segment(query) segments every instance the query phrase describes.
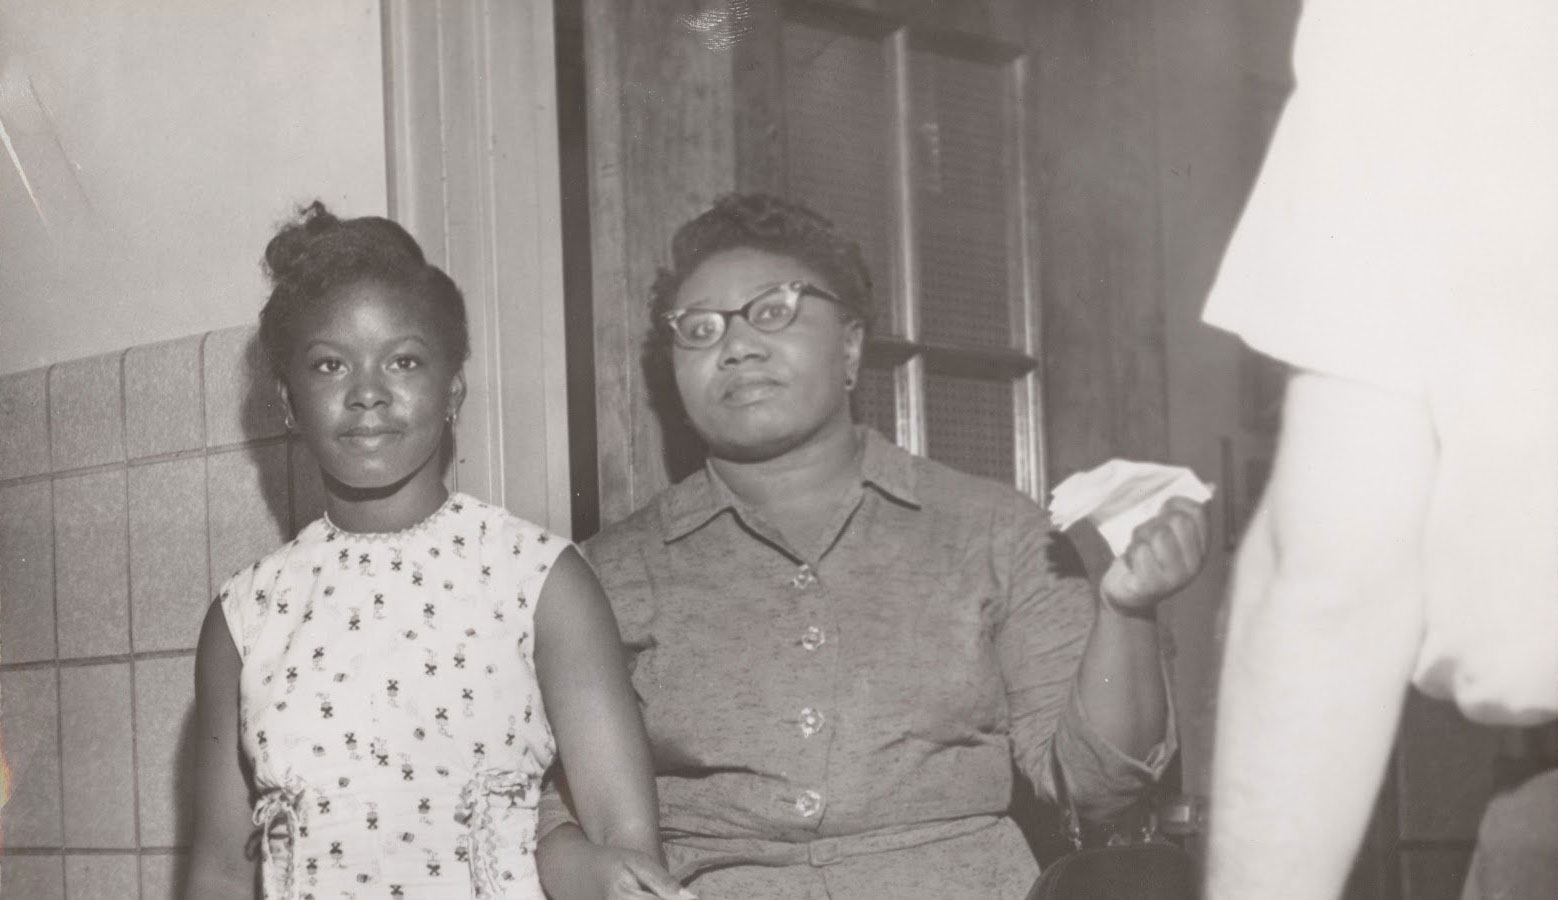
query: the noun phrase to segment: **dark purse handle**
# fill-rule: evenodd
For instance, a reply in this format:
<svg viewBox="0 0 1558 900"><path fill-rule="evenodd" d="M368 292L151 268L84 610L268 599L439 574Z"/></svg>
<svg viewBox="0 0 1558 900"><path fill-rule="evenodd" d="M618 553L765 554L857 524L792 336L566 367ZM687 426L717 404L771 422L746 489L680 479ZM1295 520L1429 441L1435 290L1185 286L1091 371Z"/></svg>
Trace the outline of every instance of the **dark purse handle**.
<svg viewBox="0 0 1558 900"><path fill-rule="evenodd" d="M1052 748L1050 764L1055 790L1055 799L1065 816L1065 831L1068 843L1073 852L1085 849L1087 841L1085 829L1065 780L1058 753ZM1158 842L1162 834L1156 810L1148 803L1142 809L1142 820L1139 824L1139 830L1134 830L1137 823L1132 822L1132 831L1110 828L1103 842L1104 846L1117 846Z"/></svg>
<svg viewBox="0 0 1558 900"><path fill-rule="evenodd" d="M1057 755L1052 750L1051 767L1055 785L1055 797L1066 815L1067 835L1073 850L1044 869L1028 894L1028 900L1188 900L1197 896L1198 877L1196 863L1189 854L1174 843L1157 841L1156 816L1149 813L1140 842L1118 842L1119 833L1112 834L1105 846L1089 849L1084 846L1084 830L1064 778Z"/></svg>

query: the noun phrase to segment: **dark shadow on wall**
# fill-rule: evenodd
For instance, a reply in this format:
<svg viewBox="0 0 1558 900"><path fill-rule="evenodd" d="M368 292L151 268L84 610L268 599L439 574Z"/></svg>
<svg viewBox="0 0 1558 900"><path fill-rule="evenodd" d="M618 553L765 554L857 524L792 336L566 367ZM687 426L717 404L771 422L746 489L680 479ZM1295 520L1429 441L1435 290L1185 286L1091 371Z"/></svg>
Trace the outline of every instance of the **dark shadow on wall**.
<svg viewBox="0 0 1558 900"><path fill-rule="evenodd" d="M585 67L582 0L559 0L555 4L560 192L563 246L563 276L570 469L573 539L580 542L594 535L601 527L597 442L593 273L590 225L590 199L588 133L588 91Z"/></svg>
<svg viewBox="0 0 1558 900"><path fill-rule="evenodd" d="M658 348L654 336L648 333L646 324L646 336L641 346L640 363L651 407L661 427L662 435L662 459L670 482L674 484L692 473L702 466L706 457L705 445L690 424L676 386L668 349Z"/></svg>
<svg viewBox="0 0 1558 900"><path fill-rule="evenodd" d="M1277 124L1295 85L1291 56L1301 5L1300 0L1282 0L1261 4L1200 2L1181 4L1158 4L1175 12L1160 12L1160 73L1165 83L1158 92L1160 145L1164 155L1164 189L1176 194L1181 202L1165 205L1163 232L1178 235L1176 256L1169 264L1184 275L1171 281L1199 306L1210 292L1223 256L1259 174ZM1208 47L1198 19L1222 15L1227 19L1211 32L1227 40ZM1198 159L1203 153L1217 148L1226 152ZM1210 159L1222 166L1206 169Z"/></svg>
<svg viewBox="0 0 1558 900"><path fill-rule="evenodd" d="M195 823L195 764L198 736L195 710L192 704L181 722L174 760L174 826L175 846L189 847L193 838ZM187 857L175 868L174 885L174 897L184 897L189 867Z"/></svg>
<svg viewBox="0 0 1558 900"><path fill-rule="evenodd" d="M259 474L261 491L267 511L278 532L290 538L295 532L292 510L291 469L294 455L284 423L284 413L263 347L256 332L246 345L244 355L244 375L246 382L242 403L241 418L250 461Z"/></svg>

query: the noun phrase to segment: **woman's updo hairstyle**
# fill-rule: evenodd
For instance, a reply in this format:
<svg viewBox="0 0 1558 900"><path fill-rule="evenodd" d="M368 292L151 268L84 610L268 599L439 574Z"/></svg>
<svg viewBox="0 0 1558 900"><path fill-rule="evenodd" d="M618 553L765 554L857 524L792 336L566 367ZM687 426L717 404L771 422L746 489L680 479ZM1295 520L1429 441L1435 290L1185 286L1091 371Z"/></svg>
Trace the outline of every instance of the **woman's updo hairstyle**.
<svg viewBox="0 0 1558 900"><path fill-rule="evenodd" d="M459 289L443 271L427 262L417 242L397 223L379 216L338 219L318 200L300 209L296 218L281 227L265 248L263 268L273 287L270 296L260 315L260 339L275 375L282 379L296 341L295 326L304 313L336 290L362 281L372 281L407 292L427 303L437 323L443 348L458 365L469 356L469 338L465 306Z"/></svg>
<svg viewBox="0 0 1558 900"><path fill-rule="evenodd" d="M710 209L682 225L672 238L672 267L660 270L651 291L651 348L662 354L669 345L669 337L660 325L662 313L672 310L678 290L697 267L712 255L733 248L750 248L783 255L800 261L826 279L852 318L869 331L874 310L871 279L858 243L842 234L830 220L805 206L765 194L730 193L719 198Z"/></svg>

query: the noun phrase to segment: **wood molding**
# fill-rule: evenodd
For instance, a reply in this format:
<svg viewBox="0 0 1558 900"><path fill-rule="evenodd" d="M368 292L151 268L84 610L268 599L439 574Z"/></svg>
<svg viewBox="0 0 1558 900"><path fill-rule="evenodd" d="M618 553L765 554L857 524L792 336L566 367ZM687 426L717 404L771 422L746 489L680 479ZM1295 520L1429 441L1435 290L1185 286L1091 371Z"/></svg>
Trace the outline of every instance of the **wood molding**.
<svg viewBox="0 0 1558 900"><path fill-rule="evenodd" d="M1162 294L1153 6L1128 0L1101 0L1090 4L1033 4L1029 26L1037 111L1027 130L1038 155L1040 260L1044 410L1049 477L1054 481L1115 456L1162 459L1168 454L1167 383Z"/></svg>
<svg viewBox="0 0 1558 900"><path fill-rule="evenodd" d="M432 261L444 266L465 293L473 350L466 367L469 394L458 427L454 479L459 488L566 535L571 527L554 40L551 0L426 3L415 0L383 0L386 122L390 214L417 238Z"/></svg>
<svg viewBox="0 0 1558 900"><path fill-rule="evenodd" d="M1026 7L1032 5L1032 0L960 0L950 3L945 0L782 0L787 14L795 18L825 21L865 32L881 29L892 30L905 25L915 32L939 34L961 41L966 39L1005 42L1023 34Z"/></svg>
<svg viewBox="0 0 1558 900"><path fill-rule="evenodd" d="M735 189L736 169L731 48L702 38L685 20L689 5L675 0L585 0L583 17L589 111L590 181L599 489L602 524L618 521L644 504L686 467L688 448L678 441L674 422L669 438L652 405L642 360L643 343L649 323L647 304L656 269L668 260L670 239L681 222L706 209L718 195Z"/></svg>
<svg viewBox="0 0 1558 900"><path fill-rule="evenodd" d="M758 3L749 10L749 33L732 48L732 67L734 130L736 157L736 184L742 192L765 192L780 196L787 195L785 85L783 47L784 21L777 3Z"/></svg>

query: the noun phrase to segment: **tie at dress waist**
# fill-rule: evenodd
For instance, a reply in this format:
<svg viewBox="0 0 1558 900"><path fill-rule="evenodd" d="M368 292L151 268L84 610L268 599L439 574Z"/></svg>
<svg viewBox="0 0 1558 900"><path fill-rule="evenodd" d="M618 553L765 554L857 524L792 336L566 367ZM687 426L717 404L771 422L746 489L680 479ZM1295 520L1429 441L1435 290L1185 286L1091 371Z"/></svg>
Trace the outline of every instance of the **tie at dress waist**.
<svg viewBox="0 0 1558 900"><path fill-rule="evenodd" d="M468 828L468 864L474 897L478 900L491 900L504 896L498 864L498 837L494 821L493 797L506 798L509 806L536 807L539 796L540 772L509 769L487 769L475 773L462 788L455 819ZM254 804L253 821L258 828L262 855L262 874L267 900L299 900L295 862L297 838L307 835L305 787L274 787L262 793Z"/></svg>

